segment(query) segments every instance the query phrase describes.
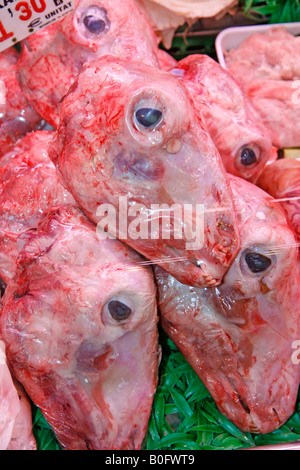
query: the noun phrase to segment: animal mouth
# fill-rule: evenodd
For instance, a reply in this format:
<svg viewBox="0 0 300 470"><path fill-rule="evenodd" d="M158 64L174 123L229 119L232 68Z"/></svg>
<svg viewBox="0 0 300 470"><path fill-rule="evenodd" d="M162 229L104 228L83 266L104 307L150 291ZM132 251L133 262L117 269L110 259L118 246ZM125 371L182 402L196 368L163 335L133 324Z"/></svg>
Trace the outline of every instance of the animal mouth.
<svg viewBox="0 0 300 470"><path fill-rule="evenodd" d="M192 264L195 264L201 271L201 276L202 276L205 283L208 287L215 287L219 285L221 281L220 278L218 278L211 276L208 272L208 270L206 265L204 262L197 260Z"/></svg>

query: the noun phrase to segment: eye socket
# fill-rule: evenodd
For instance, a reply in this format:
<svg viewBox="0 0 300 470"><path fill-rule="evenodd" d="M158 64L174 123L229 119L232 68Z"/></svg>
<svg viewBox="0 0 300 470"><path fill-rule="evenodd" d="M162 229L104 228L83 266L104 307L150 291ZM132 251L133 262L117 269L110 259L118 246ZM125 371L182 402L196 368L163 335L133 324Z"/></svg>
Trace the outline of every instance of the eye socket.
<svg viewBox="0 0 300 470"><path fill-rule="evenodd" d="M241 152L240 159L241 164L244 166L248 167L253 165L257 163L258 161L258 159L255 151L250 147L244 147Z"/></svg>
<svg viewBox="0 0 300 470"><path fill-rule="evenodd" d="M250 252L245 255L245 260L248 266L252 273L256 274L261 273L267 270L272 264L272 260L269 258L259 253L255 252Z"/></svg>
<svg viewBox="0 0 300 470"><path fill-rule="evenodd" d="M0 299L2 298L5 292L7 286L6 285L6 284L0 276Z"/></svg>
<svg viewBox="0 0 300 470"><path fill-rule="evenodd" d="M113 300L109 302L107 307L111 318L117 322L122 323L126 321L131 316L132 312L131 308L129 307L125 304L124 303L117 300Z"/></svg>
<svg viewBox="0 0 300 470"><path fill-rule="evenodd" d="M142 126L149 129L149 128L153 128L159 124L161 122L162 118L162 113L160 110L153 108L141 108L135 111L135 117L138 123Z"/></svg>
<svg viewBox="0 0 300 470"><path fill-rule="evenodd" d="M81 16L81 21L85 28L85 31L92 36L96 37L106 33L110 28L111 23L108 18L107 11L103 8L95 6L90 6Z"/></svg>

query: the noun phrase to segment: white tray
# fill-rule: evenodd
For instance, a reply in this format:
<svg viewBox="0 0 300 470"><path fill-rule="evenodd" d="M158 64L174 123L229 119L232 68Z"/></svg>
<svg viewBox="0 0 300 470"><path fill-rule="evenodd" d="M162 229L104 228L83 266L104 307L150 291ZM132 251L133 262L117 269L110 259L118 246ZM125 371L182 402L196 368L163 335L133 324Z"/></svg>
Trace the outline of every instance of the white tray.
<svg viewBox="0 0 300 470"><path fill-rule="evenodd" d="M263 33L272 27L281 26L285 27L290 33L296 35L300 34L300 22L294 22L292 23L270 24L265 25L261 25L247 26L226 28L217 36L215 45L217 54L218 60L221 66L226 69L225 57L224 54L225 52L238 47L243 41L253 34L258 33Z"/></svg>

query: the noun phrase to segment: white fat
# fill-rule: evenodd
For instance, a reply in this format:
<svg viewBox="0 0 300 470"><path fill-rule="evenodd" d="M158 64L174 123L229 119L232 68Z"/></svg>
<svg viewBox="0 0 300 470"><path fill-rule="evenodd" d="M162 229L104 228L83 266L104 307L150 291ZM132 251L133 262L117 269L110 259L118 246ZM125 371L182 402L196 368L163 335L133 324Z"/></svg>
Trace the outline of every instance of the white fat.
<svg viewBox="0 0 300 470"><path fill-rule="evenodd" d="M6 363L5 346L3 342L1 340L0 342L0 365L6 364Z"/></svg>
<svg viewBox="0 0 300 470"><path fill-rule="evenodd" d="M259 220L265 220L266 218L266 216L264 212L258 212L257 211L256 216Z"/></svg>
<svg viewBox="0 0 300 470"><path fill-rule="evenodd" d="M5 84L3 80L0 80L0 105L6 105L6 88Z"/></svg>

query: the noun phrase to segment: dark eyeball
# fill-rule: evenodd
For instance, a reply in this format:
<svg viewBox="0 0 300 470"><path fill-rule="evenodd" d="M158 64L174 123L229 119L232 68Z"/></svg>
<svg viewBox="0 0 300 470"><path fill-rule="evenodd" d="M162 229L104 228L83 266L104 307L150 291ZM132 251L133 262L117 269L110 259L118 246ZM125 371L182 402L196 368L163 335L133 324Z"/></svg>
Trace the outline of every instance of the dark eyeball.
<svg viewBox="0 0 300 470"><path fill-rule="evenodd" d="M270 267L272 263L271 259L259 253L254 252L250 252L245 255L245 260L251 272L255 273L255 274L264 272L265 271Z"/></svg>
<svg viewBox="0 0 300 470"><path fill-rule="evenodd" d="M83 22L87 29L93 34L98 34L102 33L105 29L106 25L104 21L102 19L98 19L91 15L87 16L86 15L83 21Z"/></svg>
<svg viewBox="0 0 300 470"><path fill-rule="evenodd" d="M245 166L251 166L257 163L257 157L255 152L252 148L248 147L242 148L240 160L242 165Z"/></svg>
<svg viewBox="0 0 300 470"><path fill-rule="evenodd" d="M108 306L108 310L110 314L110 315L113 319L114 320L118 322L123 322L129 318L131 316L132 312L131 308L130 308L125 304L117 300L113 300L109 302Z"/></svg>
<svg viewBox="0 0 300 470"><path fill-rule="evenodd" d="M107 15L107 11L103 8L101 8L96 6L92 6L87 9L87 11L81 16L81 20L87 31L89 33L93 36L99 36L103 33L105 33L109 30L110 26L110 22Z"/></svg>
<svg viewBox="0 0 300 470"><path fill-rule="evenodd" d="M144 127L149 128L155 127L161 120L162 116L162 112L160 110L153 108L140 108L142 109L138 109L135 113L135 116L138 123Z"/></svg>
<svg viewBox="0 0 300 470"><path fill-rule="evenodd" d="M2 298L5 292L6 288L7 287L5 282L1 279L3 278L0 278L0 298Z"/></svg>

